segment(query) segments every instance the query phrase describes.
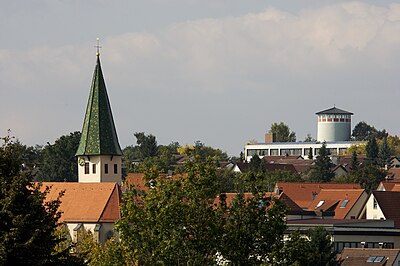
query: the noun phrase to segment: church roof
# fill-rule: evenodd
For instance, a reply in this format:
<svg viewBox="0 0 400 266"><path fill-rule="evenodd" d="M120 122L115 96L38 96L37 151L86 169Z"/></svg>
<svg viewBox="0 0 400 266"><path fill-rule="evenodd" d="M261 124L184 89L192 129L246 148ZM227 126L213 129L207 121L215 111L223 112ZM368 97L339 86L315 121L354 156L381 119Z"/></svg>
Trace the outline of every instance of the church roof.
<svg viewBox="0 0 400 266"><path fill-rule="evenodd" d="M60 192L64 192L64 195L60 198L61 202L59 210L62 212L60 222L84 222L88 223L107 222L114 222L120 218L120 210L119 206L121 201L121 194L119 185L115 183L88 183L66 182L43 182L42 184L41 191L44 191L48 187L50 188L49 192L46 196L46 200L56 200L58 197Z"/></svg>
<svg viewBox="0 0 400 266"><path fill-rule="evenodd" d="M316 113L317 115L324 114L346 114L353 115L353 113L337 108L335 106L333 107Z"/></svg>
<svg viewBox="0 0 400 266"><path fill-rule="evenodd" d="M108 96L101 68L100 60L98 55L93 77L83 126L81 139L75 156L86 155L122 155L122 151L119 144Z"/></svg>

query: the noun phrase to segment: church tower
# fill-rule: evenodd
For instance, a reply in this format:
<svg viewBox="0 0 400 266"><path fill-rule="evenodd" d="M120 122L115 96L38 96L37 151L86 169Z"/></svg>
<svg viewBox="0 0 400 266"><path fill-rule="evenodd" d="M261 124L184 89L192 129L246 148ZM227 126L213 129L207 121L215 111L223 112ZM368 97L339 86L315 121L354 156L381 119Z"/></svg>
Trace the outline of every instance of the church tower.
<svg viewBox="0 0 400 266"><path fill-rule="evenodd" d="M106 87L101 68L99 50L97 53L97 61L94 72L88 101L79 146L76 155L78 162L78 182L114 182L121 183L122 175L122 151L119 144Z"/></svg>

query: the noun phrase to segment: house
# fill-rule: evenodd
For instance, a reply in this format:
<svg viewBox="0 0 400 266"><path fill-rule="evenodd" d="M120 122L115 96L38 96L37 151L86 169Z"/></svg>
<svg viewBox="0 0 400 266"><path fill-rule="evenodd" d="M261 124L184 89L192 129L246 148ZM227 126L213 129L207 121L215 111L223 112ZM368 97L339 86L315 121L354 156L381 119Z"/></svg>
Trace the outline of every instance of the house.
<svg viewBox="0 0 400 266"><path fill-rule="evenodd" d="M298 205L303 209L307 209L322 189L345 189L349 190L354 189L361 189L361 186L359 184L337 183L318 183L296 182L277 182L275 186L274 191L278 195L283 192L289 197Z"/></svg>
<svg viewBox="0 0 400 266"><path fill-rule="evenodd" d="M314 199L306 210L321 212L321 216L323 217L323 214L327 212L333 212L334 214L332 218L337 219L358 219L361 215L365 204L368 198L367 192L363 189L322 189Z"/></svg>
<svg viewBox="0 0 400 266"><path fill-rule="evenodd" d="M45 200L56 200L60 192L65 192L61 199L61 203L59 209L62 213L61 217L59 221L63 223L69 231L72 240L77 242L78 232L82 230L89 230L93 233L95 240L101 243L105 243L109 238L115 235L114 224L120 217L121 190L118 184L109 182L107 183L89 183L67 182L43 182L41 189L43 192L48 186L50 189Z"/></svg>
<svg viewBox="0 0 400 266"><path fill-rule="evenodd" d="M365 213L367 219L389 220L393 220L396 228L400 228L400 205L397 203L400 202L400 192L394 191L373 191L369 197L365 207Z"/></svg>
<svg viewBox="0 0 400 266"><path fill-rule="evenodd" d="M295 168L292 164L282 164L268 163L264 163L263 165L262 163L263 169L265 172L279 170L284 171L288 171L292 173L297 173L296 169ZM249 163L239 163L241 162L237 163L233 169L234 172L239 173L244 173L248 171Z"/></svg>
<svg viewBox="0 0 400 266"><path fill-rule="evenodd" d="M393 220L377 220L355 219L307 219L303 220L287 220L287 230L285 234L287 236L291 233L297 231L304 232L317 227L321 227L327 230L331 235L334 246L335 253L340 253L345 247L358 248L378 248L382 247L391 249L400 247L400 229L395 228Z"/></svg>
<svg viewBox="0 0 400 266"><path fill-rule="evenodd" d="M387 181L385 182L380 182L379 187L378 185L377 191L400 191L400 181Z"/></svg>
<svg viewBox="0 0 400 266"><path fill-rule="evenodd" d="M371 265L376 266L374 265L396 266L400 265L400 249L373 248L351 248L345 247L342 252L339 258L340 265L345 266L349 265L353 266L362 265Z"/></svg>
<svg viewBox="0 0 400 266"><path fill-rule="evenodd" d="M388 181L400 181L400 168L390 168L388 171L388 173L386 177L384 178Z"/></svg>

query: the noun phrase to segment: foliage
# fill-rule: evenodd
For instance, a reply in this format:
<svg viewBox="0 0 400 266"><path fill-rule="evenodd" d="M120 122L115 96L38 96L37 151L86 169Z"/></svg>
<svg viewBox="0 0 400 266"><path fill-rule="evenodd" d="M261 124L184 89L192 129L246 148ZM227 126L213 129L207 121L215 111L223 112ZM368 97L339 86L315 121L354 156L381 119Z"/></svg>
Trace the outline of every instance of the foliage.
<svg viewBox="0 0 400 266"><path fill-rule="evenodd" d="M378 165L382 167L383 167L388 163L390 158L393 154L393 153L390 147L386 135L382 140L380 146L379 144L378 159Z"/></svg>
<svg viewBox="0 0 400 266"><path fill-rule="evenodd" d="M378 163L379 147L377 142L375 136L372 136L368 141L366 147L366 155L367 163L374 164L372 165L377 165Z"/></svg>
<svg viewBox="0 0 400 266"><path fill-rule="evenodd" d="M69 134L70 135L64 135L57 139L53 145L49 143L43 148L40 160L38 162L39 169L36 175L39 180L44 181L61 181L76 182L78 179L78 167L76 159L75 154L78 148L81 136L81 133L77 131Z"/></svg>
<svg viewBox="0 0 400 266"><path fill-rule="evenodd" d="M311 262L307 265L324 266L330 263L334 260L335 256L333 249L333 244L331 239L331 235L322 227L317 227L317 228L309 230L307 235L309 239L310 261Z"/></svg>
<svg viewBox="0 0 400 266"><path fill-rule="evenodd" d="M366 144L354 144L352 145L346 150L346 154L349 155L353 154L355 151L357 155L366 154Z"/></svg>
<svg viewBox="0 0 400 266"><path fill-rule="evenodd" d="M125 203L122 207L122 217L117 226L125 243L128 247L133 257L143 265L158 265L162 264L173 265L182 265L187 263L191 265L207 265L212 264L214 254L216 253L219 222L217 214L214 210L213 204L217 191L215 168L210 160L203 164L197 161L188 163L186 170L187 178L165 179L159 177L158 173L150 170L145 174L148 179L154 180L156 187L143 194L133 191L128 192L124 197Z"/></svg>
<svg viewBox="0 0 400 266"><path fill-rule="evenodd" d="M285 123L281 122L279 124L275 122L275 123L272 124L270 129L269 132L270 133L274 134L274 141L277 142L295 142L296 140L296 135L294 131L290 132L290 129Z"/></svg>
<svg viewBox="0 0 400 266"><path fill-rule="evenodd" d="M21 173L21 163L22 159L20 149L20 145L7 136L2 139L3 143L0 149L0 257L0 265L41 265L73 263L73 259L69 257L68 249L57 250L58 244L63 240L56 236L56 230L61 213L57 210L59 209L61 193L57 200L45 201L46 196L49 192L49 188L41 189L40 185L34 184L28 172Z"/></svg>
<svg viewBox="0 0 400 266"><path fill-rule="evenodd" d="M283 245L283 234L286 228L284 221L285 213L285 209L283 205L276 200L264 196L264 193L253 193L252 197L246 199L243 194L239 193L228 207L222 201L222 211L227 215L221 216L225 218L223 224L221 244L219 251L225 259L229 260L234 265L260 265L267 261L271 261L280 260L273 255L280 253L279 251Z"/></svg>
<svg viewBox="0 0 400 266"><path fill-rule="evenodd" d="M304 142L316 142L316 138L315 140L311 135L311 134L308 133L304 140Z"/></svg>
<svg viewBox="0 0 400 266"><path fill-rule="evenodd" d="M335 255L333 248L333 244L331 239L331 235L322 227L316 227L318 228L308 230L304 235L298 231L292 233L289 238L282 250L282 254L284 254L284 258L281 265L309 265L324 266L329 265L334 261Z"/></svg>
<svg viewBox="0 0 400 266"><path fill-rule="evenodd" d="M247 171L255 173L259 173L264 171L264 166L263 168L264 163L264 159L263 161L256 153L251 159L249 163L248 162L248 167Z"/></svg>
<svg viewBox="0 0 400 266"><path fill-rule="evenodd" d="M75 245L75 256L80 259L86 262L86 264L93 266L104 266L113 265L118 266L131 265L135 265L132 260L124 250L120 242L116 238L112 238L106 241L106 243L102 244L94 240L93 235L91 231L81 230L79 233L79 241Z"/></svg>
<svg viewBox="0 0 400 266"><path fill-rule="evenodd" d="M385 170L381 169L379 166L371 164L367 164L359 169L358 171L353 171L348 175L349 177L350 178L354 180L358 183L365 189L369 192L370 192L378 187L379 183L384 180L384 178L387 174Z"/></svg>
<svg viewBox="0 0 400 266"><path fill-rule="evenodd" d="M311 169L309 176L310 181L317 182L330 182L333 177L334 177L334 173L331 170L331 169L333 165L329 156L329 153L326 147L326 143L323 143L320 149L314 165Z"/></svg>
<svg viewBox="0 0 400 266"><path fill-rule="evenodd" d="M226 194L219 195L220 204L216 204L217 193L220 187L218 183L218 176L213 162L210 158L204 162L198 157L193 161L189 162L186 166L187 177L162 178L154 166L145 172L146 180L152 180L153 188L146 192L134 190L128 191L124 196L121 219L117 224L122 241L123 249L127 251L129 256L142 265L214 265L219 254L220 258L231 260L232 265L247 265L251 263L259 265L268 260L279 260L275 255L283 244L283 233L286 228L284 220L285 212L285 207L278 202L265 196L264 192L254 192L252 197L245 198L243 194L238 195L231 204L226 204Z"/></svg>
<svg viewBox="0 0 400 266"><path fill-rule="evenodd" d="M156 137L150 134L146 136L144 132L137 132L133 134L136 137L140 159L142 160L146 158L156 156L158 152L158 147L156 139Z"/></svg>
<svg viewBox="0 0 400 266"><path fill-rule="evenodd" d="M386 130L378 131L375 127L370 125L363 121L360 121L354 128L352 132L352 137L357 141L367 141L373 136L379 139L383 139L382 138L387 136Z"/></svg>
<svg viewBox="0 0 400 266"><path fill-rule="evenodd" d="M355 151L354 150L352 156L351 160L351 164L350 167L351 171L358 171L360 166L360 163L357 156L357 152Z"/></svg>
<svg viewBox="0 0 400 266"><path fill-rule="evenodd" d="M293 265L297 266L308 265L312 265L310 261L310 247L309 242L306 238L306 236L302 234L298 231L296 231L290 234L290 238L286 241L284 246L281 252L283 254L283 258L282 265Z"/></svg>

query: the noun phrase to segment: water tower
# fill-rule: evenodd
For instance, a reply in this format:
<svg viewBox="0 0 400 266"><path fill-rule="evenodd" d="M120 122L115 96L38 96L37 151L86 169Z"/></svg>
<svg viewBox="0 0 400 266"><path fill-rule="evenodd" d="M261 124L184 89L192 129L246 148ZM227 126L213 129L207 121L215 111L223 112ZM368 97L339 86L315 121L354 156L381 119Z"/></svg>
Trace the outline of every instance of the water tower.
<svg viewBox="0 0 400 266"><path fill-rule="evenodd" d="M335 107L316 113L318 117L318 124L317 141L325 142L349 141L351 136L351 117L353 113L339 109Z"/></svg>

